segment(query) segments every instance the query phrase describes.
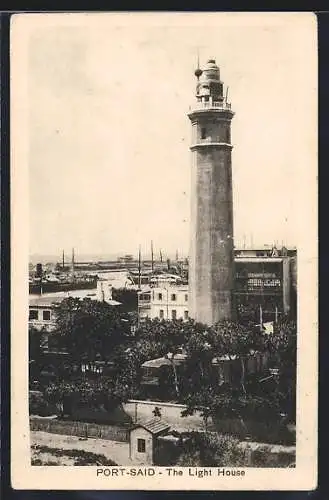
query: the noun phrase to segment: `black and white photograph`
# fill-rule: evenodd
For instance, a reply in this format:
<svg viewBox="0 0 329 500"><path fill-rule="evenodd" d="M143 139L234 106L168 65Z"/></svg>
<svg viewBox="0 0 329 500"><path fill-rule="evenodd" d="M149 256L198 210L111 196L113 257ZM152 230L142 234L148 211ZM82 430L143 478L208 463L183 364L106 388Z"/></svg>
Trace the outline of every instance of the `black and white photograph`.
<svg viewBox="0 0 329 500"><path fill-rule="evenodd" d="M109 13L19 14L11 19L12 270L12 423L13 483L15 487L83 489L311 489L316 487L317 353L317 77L316 17L306 13Z"/></svg>

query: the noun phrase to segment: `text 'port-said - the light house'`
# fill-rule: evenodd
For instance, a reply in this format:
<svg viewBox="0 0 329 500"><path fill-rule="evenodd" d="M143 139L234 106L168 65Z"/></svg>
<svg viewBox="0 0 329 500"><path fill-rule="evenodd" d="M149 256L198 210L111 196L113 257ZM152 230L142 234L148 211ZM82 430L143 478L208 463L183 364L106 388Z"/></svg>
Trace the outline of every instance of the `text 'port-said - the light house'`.
<svg viewBox="0 0 329 500"><path fill-rule="evenodd" d="M188 114L192 124L192 169L191 204L191 227L189 265L189 306L190 316L197 321L210 325L222 320L234 319L235 314L233 290L234 276L233 208L231 152L231 121L234 115L227 100L223 93L223 84L220 79L220 69L211 58L204 67L195 71L197 79L196 92L196 102Z"/></svg>

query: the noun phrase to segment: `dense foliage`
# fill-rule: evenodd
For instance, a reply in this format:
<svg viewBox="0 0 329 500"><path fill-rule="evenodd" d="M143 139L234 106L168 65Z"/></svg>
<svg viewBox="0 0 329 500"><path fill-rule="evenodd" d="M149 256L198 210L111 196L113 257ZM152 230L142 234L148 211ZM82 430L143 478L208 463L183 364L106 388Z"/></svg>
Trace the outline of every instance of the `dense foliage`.
<svg viewBox="0 0 329 500"><path fill-rule="evenodd" d="M80 300L75 298L68 298L60 303L57 307L56 313L57 329L57 335L60 345L65 347L71 354L73 358L79 361L82 356L87 356L89 360L93 360L97 359L97 355L101 355L103 359L108 359L113 351L113 349L124 342L126 336L129 331L126 318L115 308L104 302L93 301L89 299Z"/></svg>
<svg viewBox="0 0 329 500"><path fill-rule="evenodd" d="M56 371L54 378L44 391L49 402L63 407L65 401L83 401L90 406L112 408L129 398L148 397L141 382L142 376L141 365L148 360L161 357L167 358L169 369L166 382L169 389L163 397L178 401L187 405L186 415L201 410L206 422L208 417L264 420L268 421L286 418L294 419L296 374L296 324L284 318L275 325L273 334L265 334L253 323L222 322L210 327L195 322L148 320L138 325L134 316L101 302L68 298L57 307L57 327L52 336L52 342L68 352L68 358L64 366ZM81 366L87 363L91 364L100 361L111 367L109 374L81 373ZM250 358L258 354L268 359L263 371L253 375L247 369ZM40 363L40 345L36 332L30 332L30 358ZM229 360L235 367L234 375L227 382L219 366L222 359ZM181 352L186 353L186 361L179 367L175 361Z"/></svg>
<svg viewBox="0 0 329 500"><path fill-rule="evenodd" d="M285 320L276 326L274 333L270 335L261 334L258 328L251 326L247 328L236 323L226 322L221 323L205 331L202 336L193 334L187 342L187 350L189 354L189 363L190 390L186 396L185 402L188 407L186 414L190 414L197 410L201 410L206 420L210 416L246 419L251 418L259 420L280 420L282 413L288 413L288 417L293 419L295 410L296 335L296 325L289 321ZM227 383L220 383L212 360L224 356L233 357L241 364L240 377ZM248 358L255 353L260 353L265 357L269 358L272 367L278 369L277 375L272 375L265 377L246 375L246 365Z"/></svg>
<svg viewBox="0 0 329 500"><path fill-rule="evenodd" d="M176 464L177 466L214 467L218 466L233 467L242 467L246 465L246 458L244 450L239 445L239 441L231 436L206 433L192 433L191 437L185 444L182 452Z"/></svg>
<svg viewBox="0 0 329 500"><path fill-rule="evenodd" d="M138 305L138 299L137 292L138 291L129 289L123 288L114 288L112 292L112 298L117 301L121 303L121 310L128 312L130 312L137 311Z"/></svg>
<svg viewBox="0 0 329 500"><path fill-rule="evenodd" d="M270 445L259 446L252 450L247 443L242 443L237 439L232 436L212 433L192 433L190 438L183 444L181 453L175 465L179 466L200 467L268 467L289 467L295 463L295 454L290 450L279 452L273 452Z"/></svg>

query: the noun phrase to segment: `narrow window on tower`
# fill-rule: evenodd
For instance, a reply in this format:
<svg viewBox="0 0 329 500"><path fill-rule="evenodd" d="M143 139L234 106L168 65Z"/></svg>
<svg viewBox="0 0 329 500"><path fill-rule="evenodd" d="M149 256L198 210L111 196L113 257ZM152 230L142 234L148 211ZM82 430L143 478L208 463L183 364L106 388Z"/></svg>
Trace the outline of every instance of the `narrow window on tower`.
<svg viewBox="0 0 329 500"><path fill-rule="evenodd" d="M206 139L206 129L207 128L203 127L201 129L201 139Z"/></svg>

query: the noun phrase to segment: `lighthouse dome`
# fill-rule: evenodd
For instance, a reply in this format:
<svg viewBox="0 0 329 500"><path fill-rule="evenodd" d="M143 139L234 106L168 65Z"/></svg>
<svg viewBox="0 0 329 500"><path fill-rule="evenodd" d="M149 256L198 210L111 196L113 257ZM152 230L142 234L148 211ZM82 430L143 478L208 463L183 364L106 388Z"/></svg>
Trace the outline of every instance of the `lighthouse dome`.
<svg viewBox="0 0 329 500"><path fill-rule="evenodd" d="M214 59L209 59L203 69L202 74L202 79L203 81L210 80L220 80L220 73L219 68L216 63Z"/></svg>
<svg viewBox="0 0 329 500"><path fill-rule="evenodd" d="M214 59L209 59L207 62L207 67L214 67L218 69L218 65L217 67L216 62Z"/></svg>

